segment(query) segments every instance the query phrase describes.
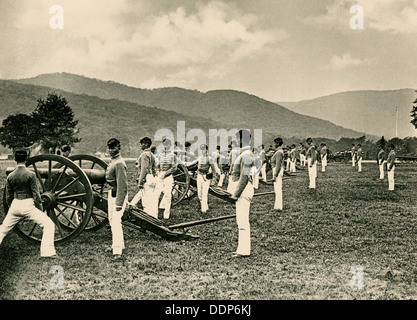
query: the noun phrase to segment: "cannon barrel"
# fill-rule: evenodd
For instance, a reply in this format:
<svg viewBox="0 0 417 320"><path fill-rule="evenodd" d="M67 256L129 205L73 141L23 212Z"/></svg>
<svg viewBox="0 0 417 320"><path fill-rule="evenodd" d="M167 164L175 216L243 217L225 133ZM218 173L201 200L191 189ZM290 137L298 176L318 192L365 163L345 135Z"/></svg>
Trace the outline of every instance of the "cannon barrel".
<svg viewBox="0 0 417 320"><path fill-rule="evenodd" d="M51 176L59 176L65 169L65 174L75 178L79 176L72 170L66 167L47 169L49 168L42 168L36 167L36 171L42 179L47 179L51 173ZM106 183L105 171L100 169L82 169L85 173L89 180L91 184L102 184ZM7 175L13 171L16 167L6 167L6 173ZM32 171L35 172L35 169L31 168L27 168Z"/></svg>

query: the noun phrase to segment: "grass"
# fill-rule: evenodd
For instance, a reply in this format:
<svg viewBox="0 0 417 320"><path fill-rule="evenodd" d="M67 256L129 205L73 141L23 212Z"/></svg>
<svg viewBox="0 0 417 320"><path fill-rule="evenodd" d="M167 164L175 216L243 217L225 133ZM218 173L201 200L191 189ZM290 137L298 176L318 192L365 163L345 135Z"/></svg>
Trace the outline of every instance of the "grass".
<svg viewBox="0 0 417 320"><path fill-rule="evenodd" d="M317 189L309 191L307 171L300 171L296 177L283 181L284 212L279 214L273 211L274 195L255 197L251 207L251 223L252 257L234 260L231 256L237 245L237 227L234 219L191 227L190 231L200 236L199 240L169 242L149 232L144 233L124 227L126 247L124 263L113 263L105 249L111 245L111 233L106 227L95 232L84 232L71 243L57 246L58 260L44 260L39 257L39 245L30 245L12 232L4 240L0 248L0 298L8 300L44 300L48 299L69 300L105 299L150 300L277 300L357 299L386 300L417 299L417 257L416 240L417 212L416 193L417 167L412 164L399 164L396 170L396 190L389 193L387 180L379 182L377 165L370 163L363 164L363 172L359 173L348 164L330 163L326 173L318 172ZM184 201L172 209L169 224L203 218L200 213L198 199ZM210 217L234 213L233 206L209 195ZM64 289L53 289L50 282L54 275L49 271L54 264L63 267ZM350 269L355 266L363 267L363 288L354 290L350 285L353 274ZM134 163L128 162L131 199L136 191ZM272 186L261 186L256 192L272 191ZM1 171L13 164L1 162ZM0 222L5 214L0 208ZM0 181L4 186L5 174Z"/></svg>

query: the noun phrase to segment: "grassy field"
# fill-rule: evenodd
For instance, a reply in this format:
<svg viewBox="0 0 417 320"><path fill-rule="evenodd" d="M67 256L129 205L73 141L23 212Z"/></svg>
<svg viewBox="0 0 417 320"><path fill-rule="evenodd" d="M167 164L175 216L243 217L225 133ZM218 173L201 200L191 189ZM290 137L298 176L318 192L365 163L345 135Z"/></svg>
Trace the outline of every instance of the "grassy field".
<svg viewBox="0 0 417 320"><path fill-rule="evenodd" d="M284 213L276 213L273 209L274 195L255 197L251 207L252 256L248 258L231 258L237 244L237 227L234 219L193 227L189 230L201 237L197 240L169 242L149 232L144 233L124 227L126 247L124 263L114 263L105 249L111 245L111 233L107 227L95 232L84 232L75 240L68 244L57 246L58 260L46 260L39 258L39 245L30 245L12 232L4 240L0 248L0 298L8 300L46 299L71 300L85 299L170 300L248 300L384 299L417 299L417 250L416 246L417 208L417 166L413 164L399 164L396 169L396 191L389 192L386 177L384 182L378 180L378 169L375 163L365 163L361 174L348 164L330 163L326 173L318 172L317 190L308 190L308 172L300 171L296 177L284 181ZM200 213L198 199L184 201L172 209L172 219L166 223L170 224L203 218ZM232 206L210 195L208 217L235 213ZM62 267L64 283L62 289L55 289L50 285L54 274L49 272L54 264ZM358 274L350 272L352 267L360 267L363 271L363 288L352 287L352 282ZM135 171L134 164L129 162L130 199L136 191L134 180ZM2 161L0 185L4 187L5 167L12 164ZM256 192L273 191L272 186L261 186ZM0 222L5 213L0 208Z"/></svg>

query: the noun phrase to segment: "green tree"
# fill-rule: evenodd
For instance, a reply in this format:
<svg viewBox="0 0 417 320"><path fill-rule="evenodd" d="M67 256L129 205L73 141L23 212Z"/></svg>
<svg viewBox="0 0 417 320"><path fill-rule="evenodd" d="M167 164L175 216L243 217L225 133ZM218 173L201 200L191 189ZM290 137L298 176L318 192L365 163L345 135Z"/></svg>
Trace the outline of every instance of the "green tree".
<svg viewBox="0 0 417 320"><path fill-rule="evenodd" d="M39 140L44 150L52 149L53 150L65 144L71 146L80 141L81 139L77 137L78 132L77 125L79 120L74 120L74 114L65 97L63 97L54 93L48 93L46 99L41 98L37 100L38 103L32 115L35 125L38 129Z"/></svg>
<svg viewBox="0 0 417 320"><path fill-rule="evenodd" d="M0 143L5 147L13 149L17 147L29 147L38 140L38 131L34 121L33 117L21 113L16 114L8 116L2 123L2 127L0 127Z"/></svg>
<svg viewBox="0 0 417 320"><path fill-rule="evenodd" d="M417 129L417 97L413 103L414 104L412 108L411 115L412 119L411 122L416 129ZM417 89L416 92L417 94Z"/></svg>

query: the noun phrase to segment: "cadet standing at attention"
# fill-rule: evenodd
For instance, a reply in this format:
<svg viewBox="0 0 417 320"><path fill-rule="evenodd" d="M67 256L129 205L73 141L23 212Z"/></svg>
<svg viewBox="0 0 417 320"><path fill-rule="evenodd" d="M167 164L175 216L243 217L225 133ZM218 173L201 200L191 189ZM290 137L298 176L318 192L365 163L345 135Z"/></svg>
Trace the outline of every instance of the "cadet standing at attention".
<svg viewBox="0 0 417 320"><path fill-rule="evenodd" d="M361 145L362 144L358 144L357 156L358 172L362 172L362 167L363 151Z"/></svg>
<svg viewBox="0 0 417 320"><path fill-rule="evenodd" d="M36 180L35 173L27 169L25 164L28 156L28 151L24 148L17 148L14 153L14 158L18 166L7 176L5 191L5 199L9 209L0 228L0 244L4 238L13 227L23 219L28 219L36 223L43 229L43 233L41 241L40 252L41 257L56 257L56 253L54 245L54 234L55 226L52 220L43 211L40 194Z"/></svg>
<svg viewBox="0 0 417 320"><path fill-rule="evenodd" d="M283 143L282 138L278 138L274 139L275 147L277 148L273 158L274 163L272 164L274 168L273 172L274 188L275 194L275 198L274 209L280 212L283 210L282 182L284 171L284 152L282 147Z"/></svg>
<svg viewBox="0 0 417 320"><path fill-rule="evenodd" d="M380 172L379 179L382 180L384 179L384 168L385 156L385 152L382 146L380 144L378 147L379 152L378 150L377 162L378 160L379 172Z"/></svg>
<svg viewBox="0 0 417 320"><path fill-rule="evenodd" d="M210 186L210 182L213 174L217 174L220 175L220 172L214 161L210 156L208 152L208 146L205 144L200 145L200 149L202 153L196 160L189 165L190 167L197 163L198 163L197 170L197 183L198 197L200 201L201 207L201 212L205 214L208 210L208 194Z"/></svg>
<svg viewBox="0 0 417 320"><path fill-rule="evenodd" d="M387 162L387 171L389 187L388 190L393 191L394 189L395 181L394 181L395 161L396 155L395 151L395 147L392 143L389 145L389 149L390 151L388 155Z"/></svg>
<svg viewBox="0 0 417 320"><path fill-rule="evenodd" d="M131 202L131 206L136 206L139 201L142 201L143 210L150 215L158 219L158 199L156 196L157 192L155 192L157 180L156 175L155 157L151 150L152 141L149 137L145 137L140 140L141 148L143 151L139 157L137 162L138 164L138 186L139 190Z"/></svg>
<svg viewBox="0 0 417 320"><path fill-rule="evenodd" d="M327 147L325 143L322 143L321 146L320 154L321 158L321 167L322 167L321 171L324 172L325 172L327 165Z"/></svg>
<svg viewBox="0 0 417 320"><path fill-rule="evenodd" d="M108 218L112 234L112 243L113 259L118 260L122 258L122 251L125 247L122 225L122 217L127 204L128 196L128 189L127 170L125 160L120 156L121 145L119 140L114 138L110 138L107 143L108 151L111 157L111 161L106 171L106 181L112 188L108 192Z"/></svg>
<svg viewBox="0 0 417 320"><path fill-rule="evenodd" d="M311 189L315 189L316 187L317 167L317 159L316 148L311 138L307 138L306 142L309 146L309 147L306 153L307 163L308 167L309 181L309 188Z"/></svg>
<svg viewBox="0 0 417 320"><path fill-rule="evenodd" d="M159 195L161 191L163 193L163 197L159 205L159 209L164 209L163 218L168 220L170 216L171 203L172 199L172 190L174 182L173 174L177 169L178 163L178 159L176 155L171 151L171 141L167 139L163 140L164 149L158 156L156 161L157 165L158 178L161 180L160 187L155 196L159 201Z"/></svg>
<svg viewBox="0 0 417 320"><path fill-rule="evenodd" d="M354 168L355 164L356 154L355 144L352 144L351 152L352 160L352 165Z"/></svg>
<svg viewBox="0 0 417 320"><path fill-rule="evenodd" d="M236 206L236 220L238 228L238 245L236 251L232 256L235 257L248 257L251 253L250 220L249 221L250 206L254 193L254 189L251 174L254 166L253 159L250 148L251 135L248 130L241 130L236 134L236 138L240 141L241 152L238 163L240 175L237 187L231 198L237 199Z"/></svg>

